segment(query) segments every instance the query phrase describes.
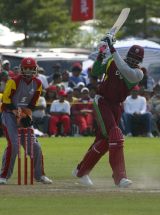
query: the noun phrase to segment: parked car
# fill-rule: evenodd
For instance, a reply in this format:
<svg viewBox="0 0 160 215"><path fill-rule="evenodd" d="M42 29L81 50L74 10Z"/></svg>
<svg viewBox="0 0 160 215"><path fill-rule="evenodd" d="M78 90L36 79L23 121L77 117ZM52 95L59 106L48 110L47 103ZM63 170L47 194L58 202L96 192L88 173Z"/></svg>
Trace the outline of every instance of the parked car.
<svg viewBox="0 0 160 215"><path fill-rule="evenodd" d="M1 57L2 61L5 60L9 60L11 64L11 68L16 67L14 66L19 66L21 61L24 57L32 57L36 59L39 66L44 68L45 72L46 71L45 75L48 75L46 76L53 74L54 71L53 68L57 63L61 65L61 70L62 72L65 68L66 69L69 71L70 71L73 63L78 62L82 63L84 61L88 60L89 50L88 52L84 50L68 49L53 49L49 50L43 50L39 51L33 50L29 50L21 51L23 50L16 51L13 53L10 52L6 53L1 53Z"/></svg>

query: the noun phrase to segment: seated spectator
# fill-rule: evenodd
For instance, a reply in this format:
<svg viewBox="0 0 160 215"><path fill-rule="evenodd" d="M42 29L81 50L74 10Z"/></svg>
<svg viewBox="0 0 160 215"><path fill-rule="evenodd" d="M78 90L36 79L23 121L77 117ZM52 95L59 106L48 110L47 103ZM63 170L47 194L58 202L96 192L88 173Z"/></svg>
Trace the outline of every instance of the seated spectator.
<svg viewBox="0 0 160 215"><path fill-rule="evenodd" d="M89 91L89 95L92 101L94 101L95 96L97 92L97 87L93 87L95 86L91 87L90 87Z"/></svg>
<svg viewBox="0 0 160 215"><path fill-rule="evenodd" d="M69 78L69 87L73 88L76 87L79 82L83 82L86 86L86 80L82 74L81 76L82 68L82 67L80 63L74 63L72 67L72 74Z"/></svg>
<svg viewBox="0 0 160 215"><path fill-rule="evenodd" d="M82 135L91 135L93 132L94 117L93 110L93 105L92 101L89 96L89 91L86 87L81 90L81 99L76 103L72 105L72 115L73 119L72 119L75 124L79 127L79 133Z"/></svg>
<svg viewBox="0 0 160 215"><path fill-rule="evenodd" d="M70 75L69 71L66 70L62 72L62 83L64 87L65 92L69 86L69 79Z"/></svg>
<svg viewBox="0 0 160 215"><path fill-rule="evenodd" d="M1 92L0 95L0 137L3 136L2 122L1 117L2 112L1 108L2 102L2 98L3 94Z"/></svg>
<svg viewBox="0 0 160 215"><path fill-rule="evenodd" d="M71 106L76 103L78 102L78 98L74 97L73 94L73 89L72 88L68 88L67 91L67 95L66 100L69 102Z"/></svg>
<svg viewBox="0 0 160 215"><path fill-rule="evenodd" d="M154 132L156 136L160 136L160 86L158 83L153 89L153 95L149 100L148 102L150 109L151 112L153 117L153 132Z"/></svg>
<svg viewBox="0 0 160 215"><path fill-rule="evenodd" d="M89 89L93 87L97 88L99 84L99 81L97 77L92 75L89 76L89 81L90 79L88 86L87 84L87 88L89 88Z"/></svg>
<svg viewBox="0 0 160 215"><path fill-rule="evenodd" d="M78 99L82 98L81 97L81 92L79 88L75 87L73 89L73 97L77 98Z"/></svg>
<svg viewBox="0 0 160 215"><path fill-rule="evenodd" d="M36 107L32 113L33 120L33 124L34 128L35 128L41 131L42 133L43 131L43 136L47 136L49 133L49 125L50 115L48 114L46 114L46 110L47 104L45 98L42 96L40 96L37 104Z"/></svg>
<svg viewBox="0 0 160 215"><path fill-rule="evenodd" d="M135 129L141 124L144 126L137 131L141 130L141 134L144 132L145 132L147 137L153 137L152 132L151 134L152 126L152 115L151 113L147 111L147 105L146 98L142 96L138 95L139 91L139 87L137 86L135 86L131 92L131 95L127 97L124 103L124 110L123 117L125 125L126 132L127 136L138 135L138 133L135 133ZM145 128L145 131L143 131L142 132L142 128ZM137 126L134 125L138 124L137 125Z"/></svg>
<svg viewBox="0 0 160 215"><path fill-rule="evenodd" d="M49 131L51 136L57 136L58 134L58 127L60 123L62 125L61 134L62 136L66 136L70 134L71 128L70 130L71 125L70 116L70 105L66 98L67 95L65 91L61 90L60 92L59 90L58 97L60 97L56 100L52 102L50 109L51 119L50 118ZM63 132L62 130L63 128Z"/></svg>
<svg viewBox="0 0 160 215"><path fill-rule="evenodd" d="M52 102L57 99L57 87L53 85L49 86L46 90L46 92L45 97L47 105L46 109L46 113L50 113L50 107Z"/></svg>
<svg viewBox="0 0 160 215"><path fill-rule="evenodd" d="M79 82L76 86L79 90L79 91L83 90L81 89L85 87L85 83L83 82Z"/></svg>

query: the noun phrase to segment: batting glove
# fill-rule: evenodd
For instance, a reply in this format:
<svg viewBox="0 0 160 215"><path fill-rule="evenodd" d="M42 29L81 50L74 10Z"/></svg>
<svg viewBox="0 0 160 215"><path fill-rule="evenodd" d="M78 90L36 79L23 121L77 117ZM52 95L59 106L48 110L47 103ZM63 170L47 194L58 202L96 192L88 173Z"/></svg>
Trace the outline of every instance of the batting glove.
<svg viewBox="0 0 160 215"><path fill-rule="evenodd" d="M114 44L115 44L116 40L115 36L111 34L108 33L103 40L103 41L107 42L108 45L110 49L112 49Z"/></svg>

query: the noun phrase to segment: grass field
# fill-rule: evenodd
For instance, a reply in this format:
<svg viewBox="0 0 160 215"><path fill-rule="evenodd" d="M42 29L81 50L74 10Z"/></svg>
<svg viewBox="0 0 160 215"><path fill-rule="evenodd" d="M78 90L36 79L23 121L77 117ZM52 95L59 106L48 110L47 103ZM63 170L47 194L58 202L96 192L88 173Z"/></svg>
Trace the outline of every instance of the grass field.
<svg viewBox="0 0 160 215"><path fill-rule="evenodd" d="M0 215L30 215L90 215L88 214L97 215L160 215L160 138L126 138L125 147L125 151L126 167L129 178L133 180L134 183L132 187L128 189L121 189L114 186L111 176L111 170L108 161L108 155L104 156L91 173L91 177L95 185L93 188L88 188L80 185L76 179L72 178L71 173L72 170L80 160L93 140L93 138L87 137L65 137L67 138L58 137L56 138L39 138L44 154L46 175L52 178L55 182L51 185L46 185L35 183L32 187L31 185L25 186L26 185L18 186L17 183L17 162L16 164L12 178L8 181L8 185L4 185L0 186ZM5 139L1 138L0 141L0 160L6 144Z"/></svg>

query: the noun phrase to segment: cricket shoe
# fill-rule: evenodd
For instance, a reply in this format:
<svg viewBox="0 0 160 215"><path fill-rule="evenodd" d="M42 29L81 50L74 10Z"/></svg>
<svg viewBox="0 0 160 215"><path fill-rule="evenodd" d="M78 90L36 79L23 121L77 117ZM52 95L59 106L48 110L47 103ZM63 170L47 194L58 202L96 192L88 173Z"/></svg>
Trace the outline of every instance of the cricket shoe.
<svg viewBox="0 0 160 215"><path fill-rule="evenodd" d="M122 178L119 183L118 186L118 187L122 188L126 188L130 186L130 184L131 186L133 182L130 180L126 178Z"/></svg>
<svg viewBox="0 0 160 215"><path fill-rule="evenodd" d="M79 169L76 169L72 171L72 176L73 176L79 179L79 182L84 185L89 186L93 186L93 182L92 181L88 175L83 175L85 176L79 177L77 176L78 170Z"/></svg>
<svg viewBox="0 0 160 215"><path fill-rule="evenodd" d="M3 185L7 184L7 179L5 178L0 178L0 185Z"/></svg>
<svg viewBox="0 0 160 215"><path fill-rule="evenodd" d="M46 176L45 175L41 176L41 177L39 181L40 182L44 184L52 184L53 181Z"/></svg>

